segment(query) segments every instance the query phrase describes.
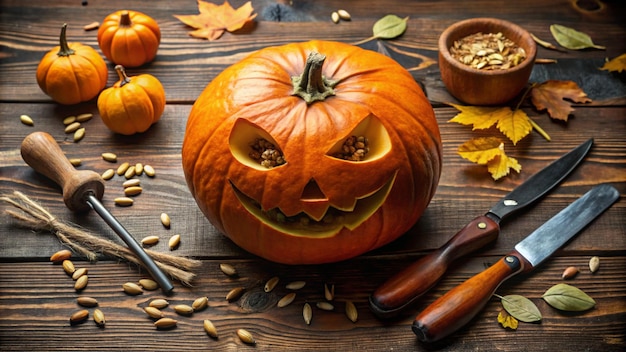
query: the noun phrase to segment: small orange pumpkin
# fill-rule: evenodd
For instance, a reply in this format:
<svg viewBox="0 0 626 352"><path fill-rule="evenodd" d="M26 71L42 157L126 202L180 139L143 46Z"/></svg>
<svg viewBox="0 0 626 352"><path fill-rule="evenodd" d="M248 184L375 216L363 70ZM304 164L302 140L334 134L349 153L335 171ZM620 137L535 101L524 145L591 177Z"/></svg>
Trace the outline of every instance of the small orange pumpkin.
<svg viewBox="0 0 626 352"><path fill-rule="evenodd" d="M36 74L37 82L42 91L58 103L69 105L91 100L97 96L107 84L108 69L104 60L96 50L89 46L79 43L68 43L66 37L67 24L64 24L61 30L60 39L60 45L50 50L41 60L37 68Z"/></svg>
<svg viewBox="0 0 626 352"><path fill-rule="evenodd" d="M262 49L223 71L205 89L194 104L188 119L182 150L182 164L188 186L199 207L214 226L241 247L268 260L290 264L309 264L333 262L350 258L379 247L397 238L411 228L423 213L434 194L440 177L442 149L439 131L433 109L413 77L395 61L381 54L342 43L322 41L312 41Z"/></svg>
<svg viewBox="0 0 626 352"><path fill-rule="evenodd" d="M109 129L120 134L129 135L146 131L150 126L158 121L163 113L166 101L164 88L157 78L148 74L142 74L130 77L126 74L123 66L117 64L115 68L119 76L120 80L111 87L101 92L97 103L99 112L104 123Z"/></svg>
<svg viewBox="0 0 626 352"><path fill-rule="evenodd" d="M152 61L156 56L161 36L160 29L156 21L148 15L136 11L122 10L110 14L105 18L98 31L97 37L100 48L105 56L114 63L122 65L126 67L137 67Z"/></svg>

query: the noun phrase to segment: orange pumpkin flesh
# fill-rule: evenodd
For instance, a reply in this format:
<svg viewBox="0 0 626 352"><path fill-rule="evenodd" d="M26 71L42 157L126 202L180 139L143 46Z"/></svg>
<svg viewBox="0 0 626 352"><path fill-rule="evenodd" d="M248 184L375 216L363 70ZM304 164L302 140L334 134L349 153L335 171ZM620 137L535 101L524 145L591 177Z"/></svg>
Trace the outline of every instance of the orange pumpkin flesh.
<svg viewBox="0 0 626 352"><path fill-rule="evenodd" d="M79 43L68 43L66 37L67 24L63 24L60 36L60 45L50 50L41 60L37 68L36 74L37 82L43 92L59 103L67 105L88 101L96 97L106 85L108 74L107 64L93 47Z"/></svg>
<svg viewBox="0 0 626 352"><path fill-rule="evenodd" d="M379 54L341 43L314 41L264 49L227 68L207 86L194 105L189 117L182 150L183 168L188 185L198 205L210 222L242 248L271 261L292 264L328 263L351 258L390 242L406 232L420 217L433 196L439 180L441 163L441 144L439 132L432 108L411 75L393 60ZM249 155L250 143L260 137L274 144L284 157L284 164L270 168L261 167ZM347 138L353 135L365 136L370 142L370 151L362 161L347 161L333 156ZM295 95L296 86L317 97L307 103L306 96ZM326 61L317 57L314 52L328 55Z"/></svg>
<svg viewBox="0 0 626 352"><path fill-rule="evenodd" d="M104 20L98 31L98 43L104 55L112 62L128 67L137 67L152 61L156 56L161 37L160 28L154 19L140 12L134 11L122 10L110 14Z"/></svg>

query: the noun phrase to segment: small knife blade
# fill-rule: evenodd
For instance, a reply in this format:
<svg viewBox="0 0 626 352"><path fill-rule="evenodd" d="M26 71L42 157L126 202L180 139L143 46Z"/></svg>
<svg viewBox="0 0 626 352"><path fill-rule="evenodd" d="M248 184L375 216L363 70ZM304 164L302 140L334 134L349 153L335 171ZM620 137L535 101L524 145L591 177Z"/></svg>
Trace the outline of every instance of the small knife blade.
<svg viewBox="0 0 626 352"><path fill-rule="evenodd" d="M477 217L457 233L444 245L418 260L402 271L393 276L376 290L369 298L370 309L378 318L391 318L401 313L438 282L452 262L482 247L496 239L500 231L500 222L520 210L534 203L557 185L579 165L592 147L593 139L589 139L535 174L502 198L485 214Z"/></svg>
<svg viewBox="0 0 626 352"><path fill-rule="evenodd" d="M557 214L516 245L514 250L487 269L449 291L430 305L415 318L412 328L418 339L427 342L437 341L451 334L469 322L486 304L495 291L504 281L517 274L530 272L561 247L613 204L619 197L619 192L612 186L606 184L595 187Z"/></svg>

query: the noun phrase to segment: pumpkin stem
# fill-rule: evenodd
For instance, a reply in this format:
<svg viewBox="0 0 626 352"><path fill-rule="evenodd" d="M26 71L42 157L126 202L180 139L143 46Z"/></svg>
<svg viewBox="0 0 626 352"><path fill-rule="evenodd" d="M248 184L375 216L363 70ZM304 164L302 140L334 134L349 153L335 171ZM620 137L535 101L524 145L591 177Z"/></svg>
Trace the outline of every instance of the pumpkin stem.
<svg viewBox="0 0 626 352"><path fill-rule="evenodd" d="M128 77L125 71L125 68L121 65L117 65L116 64L115 69L119 77L120 81L119 87L121 87L125 85L126 84L131 82L130 78Z"/></svg>
<svg viewBox="0 0 626 352"><path fill-rule="evenodd" d="M60 49L57 53L58 56L68 56L72 55L76 52L75 51L69 47L68 42L67 44L66 33L67 23L64 23L61 30L60 39Z"/></svg>
<svg viewBox="0 0 626 352"><path fill-rule="evenodd" d="M130 27L132 23L130 17L129 12L127 11L123 11L121 14L119 23L119 27Z"/></svg>
<svg viewBox="0 0 626 352"><path fill-rule="evenodd" d="M335 95L333 88L337 82L328 79L322 75L322 67L326 56L316 52L311 52L307 59L304 70L301 76L294 76L291 78L294 89L293 95L297 95L306 101L308 105L316 101L322 101L329 96Z"/></svg>

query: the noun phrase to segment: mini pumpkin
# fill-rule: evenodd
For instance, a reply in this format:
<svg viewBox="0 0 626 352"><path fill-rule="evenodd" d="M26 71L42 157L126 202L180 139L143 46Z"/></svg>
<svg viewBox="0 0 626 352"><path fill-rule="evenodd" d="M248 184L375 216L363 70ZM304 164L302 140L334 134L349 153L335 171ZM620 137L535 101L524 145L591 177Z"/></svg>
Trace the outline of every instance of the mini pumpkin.
<svg viewBox="0 0 626 352"><path fill-rule="evenodd" d="M122 65L126 67L137 67L152 61L156 56L161 37L160 28L155 20L146 14L136 11L122 10L110 14L105 18L99 28L97 36L99 45L104 55L113 63Z"/></svg>
<svg viewBox="0 0 626 352"><path fill-rule="evenodd" d="M41 60L37 68L36 75L37 82L42 91L58 103L69 105L87 101L94 99L107 84L108 69L104 60L96 50L89 46L77 42L68 43L66 37L67 24L63 24L60 35L60 45L50 50Z"/></svg>
<svg viewBox="0 0 626 352"><path fill-rule="evenodd" d="M223 71L206 87L192 107L188 120L182 151L183 168L188 186L199 207L213 225L241 247L268 260L290 264L310 264L334 262L350 258L379 247L399 237L415 224L433 197L440 177L442 149L439 130L431 105L411 75L395 61L381 54L338 42L312 41L262 49Z"/></svg>
<svg viewBox="0 0 626 352"><path fill-rule="evenodd" d="M146 131L150 126L158 121L163 113L166 101L164 88L157 78L148 74L142 74L130 77L126 74L123 66L117 64L115 68L120 80L111 87L101 92L97 103L99 112L104 123L109 129L120 134L129 135Z"/></svg>

